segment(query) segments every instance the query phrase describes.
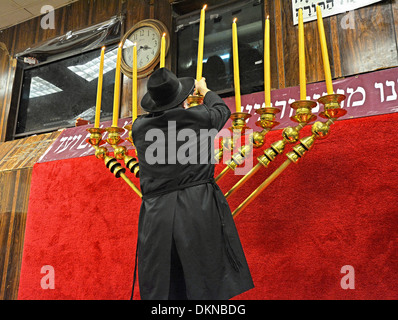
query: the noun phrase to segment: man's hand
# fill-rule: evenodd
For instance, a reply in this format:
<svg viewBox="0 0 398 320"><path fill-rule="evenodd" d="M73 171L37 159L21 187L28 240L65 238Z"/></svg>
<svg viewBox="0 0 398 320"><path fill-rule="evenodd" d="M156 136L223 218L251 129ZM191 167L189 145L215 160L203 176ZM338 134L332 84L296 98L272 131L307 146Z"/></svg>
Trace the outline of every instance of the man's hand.
<svg viewBox="0 0 398 320"><path fill-rule="evenodd" d="M200 81L196 81L195 79L195 93L203 96L203 97L210 91L207 87L206 79L203 77Z"/></svg>

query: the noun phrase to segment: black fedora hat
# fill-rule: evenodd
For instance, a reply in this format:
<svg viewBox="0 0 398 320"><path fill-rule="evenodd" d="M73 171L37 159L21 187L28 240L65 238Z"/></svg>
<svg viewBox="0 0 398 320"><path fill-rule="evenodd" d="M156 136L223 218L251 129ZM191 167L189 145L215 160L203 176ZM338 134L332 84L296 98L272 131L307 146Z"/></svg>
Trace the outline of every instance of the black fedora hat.
<svg viewBox="0 0 398 320"><path fill-rule="evenodd" d="M185 78L177 78L171 71L166 68L160 68L153 73L149 79L147 85L147 92L144 96L141 102L141 105L144 110L151 113L155 112L164 111L175 107L181 104L193 92L195 85L195 79L187 77Z"/></svg>

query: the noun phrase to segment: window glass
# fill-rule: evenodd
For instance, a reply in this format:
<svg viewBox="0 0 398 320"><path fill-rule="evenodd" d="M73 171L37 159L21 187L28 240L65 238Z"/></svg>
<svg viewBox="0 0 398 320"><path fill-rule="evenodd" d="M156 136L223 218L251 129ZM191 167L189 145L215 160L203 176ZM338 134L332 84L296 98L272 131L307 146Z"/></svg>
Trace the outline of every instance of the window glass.
<svg viewBox="0 0 398 320"><path fill-rule="evenodd" d="M53 131L61 128L72 127L79 117L94 123L99 71L101 48L89 52L58 61L36 66L25 70L23 76L23 81L19 108L17 118L15 137L36 133ZM103 87L101 113L101 121L111 119L113 110L114 87L117 51L116 45L107 47L105 55Z"/></svg>
<svg viewBox="0 0 398 320"><path fill-rule="evenodd" d="M263 58L263 29L264 11L262 1L239 1L239 2L214 8L207 8L206 13L205 38L204 47L203 74L207 81L208 87L224 96L233 95L234 81L232 47L232 19L237 18L241 91L242 95L263 90L264 77ZM196 13L176 18L176 31L178 35L178 48L177 73L179 77L196 77L200 13Z"/></svg>

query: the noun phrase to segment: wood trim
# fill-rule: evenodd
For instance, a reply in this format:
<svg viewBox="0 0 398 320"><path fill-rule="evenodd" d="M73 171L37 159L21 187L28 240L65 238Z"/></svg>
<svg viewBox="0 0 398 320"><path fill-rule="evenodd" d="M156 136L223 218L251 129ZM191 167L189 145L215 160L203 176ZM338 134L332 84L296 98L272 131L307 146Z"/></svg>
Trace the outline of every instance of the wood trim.
<svg viewBox="0 0 398 320"><path fill-rule="evenodd" d="M277 55L278 73L278 77L279 89L285 88L286 86L285 74L284 59L284 51L283 38L282 15L282 5L281 0L275 0L275 17L276 37Z"/></svg>
<svg viewBox="0 0 398 320"><path fill-rule="evenodd" d="M331 33L332 39L331 38L333 56L334 76L334 78L338 78L342 77L341 60L340 52L339 39L338 24L336 15L330 18Z"/></svg>
<svg viewBox="0 0 398 320"><path fill-rule="evenodd" d="M2 58L1 66L5 66L0 71L3 75L7 74L6 77L5 88L0 88L3 92L2 101L0 101L0 142L4 142L6 137L7 124L10 108L11 98L12 94L12 90L14 79L16 67L16 60L10 57L7 50ZM4 49L4 47L1 48Z"/></svg>
<svg viewBox="0 0 398 320"><path fill-rule="evenodd" d="M14 171L0 172L0 190L4 196L1 198L0 207L0 247L4 248L0 254L0 300L16 300L18 296L19 281L22 258L24 239L30 189L31 178L32 172L32 168Z"/></svg>
<svg viewBox="0 0 398 320"><path fill-rule="evenodd" d="M392 0L391 5L395 30L395 34L396 42L397 52L398 50L398 0Z"/></svg>

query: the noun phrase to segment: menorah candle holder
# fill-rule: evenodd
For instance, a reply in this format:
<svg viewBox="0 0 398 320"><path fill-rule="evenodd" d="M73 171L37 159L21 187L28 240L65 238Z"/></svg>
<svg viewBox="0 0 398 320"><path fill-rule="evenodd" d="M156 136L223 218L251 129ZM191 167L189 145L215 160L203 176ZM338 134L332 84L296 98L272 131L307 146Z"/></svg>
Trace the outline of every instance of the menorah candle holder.
<svg viewBox="0 0 398 320"><path fill-rule="evenodd" d="M263 155L257 158L258 162L247 174L225 194L226 199L234 193L255 174L257 173L257 171L263 167L267 168L271 162L275 160L278 155L283 154L287 142L288 143L293 143L298 141L299 137L299 131L303 128L305 124L303 123L295 127L288 127L283 130L283 139L272 144L271 147L265 150Z"/></svg>
<svg viewBox="0 0 398 320"><path fill-rule="evenodd" d="M190 108L203 104L204 96L200 95L191 95L187 97L188 108Z"/></svg>
<svg viewBox="0 0 398 320"><path fill-rule="evenodd" d="M226 199L234 193L255 174L263 167L267 168L271 162L275 160L277 156L283 154L284 151L287 144L296 143L299 139L300 130L309 122L315 121L317 117L312 114L312 108L316 107L316 102L310 101L296 101L290 106L297 111L296 112L295 116L291 117L291 120L300 123L295 127L288 127L284 129L282 133L283 139L272 144L269 148L265 150L263 155L257 158L258 162L248 173L225 194ZM271 120L265 119L263 121L269 121ZM274 123L270 122L272 126Z"/></svg>
<svg viewBox="0 0 398 320"><path fill-rule="evenodd" d="M330 132L330 126L339 118L347 114L347 110L341 109L341 102L346 99L346 95L337 94L333 94L324 96L318 99L319 103L324 105L324 111L320 113L321 117L328 119L328 121L324 123L319 121L315 123L312 127L312 136L307 137L300 140L300 144L293 148L293 151L289 152L287 156L290 160L292 162L297 164L304 156L313 146L316 140L326 139Z"/></svg>
<svg viewBox="0 0 398 320"><path fill-rule="evenodd" d="M124 129L117 127L112 127L105 128L108 133L108 138L106 141L113 147L114 151L114 157L118 160L123 160L127 168L137 177L139 177L139 165L137 159L127 154L127 147L119 145L125 141L119 136L124 132Z"/></svg>
<svg viewBox="0 0 398 320"><path fill-rule="evenodd" d="M271 147L264 151L264 155L259 157L258 160L263 166L268 167L269 163L275 160L276 157L284 152L286 145L289 144L296 143L299 138L299 134L302 128L306 125L316 120L318 118L312 113L312 109L316 107L317 103L313 101L307 100L300 100L292 103L290 107L296 111L295 115L290 118L292 121L300 123L295 127L288 127L284 129L282 133L283 139L272 144Z"/></svg>
<svg viewBox="0 0 398 320"><path fill-rule="evenodd" d="M98 159L103 160L106 166L113 175L117 178L121 178L135 191L138 196L142 197L142 193L131 181L125 174L126 170L117 160L115 157L110 157L109 154L108 149L101 146L106 143L102 139L102 135L106 130L98 128L90 128L86 130L91 134L88 140L87 138L87 142L95 149L95 155ZM111 139L116 139L115 137Z"/></svg>
<svg viewBox="0 0 398 320"><path fill-rule="evenodd" d="M327 95L322 97L317 100L320 104L324 105L324 112L321 112L320 115L322 118L331 119L337 119L347 114L347 110L341 108L341 102L345 100L346 96L345 95L337 94L330 94L332 95Z"/></svg>
<svg viewBox="0 0 398 320"><path fill-rule="evenodd" d="M320 98L318 101L324 105L325 110L322 114L322 116L329 119L325 123L318 121L314 123L311 129L313 135L301 139L299 144L294 147L292 151L288 152L286 155L288 159L276 170L247 198L234 210L232 214L235 219L240 212L244 209L262 192L292 163L297 164L305 155L308 151L312 149L317 139L324 139L328 137L330 133L330 127L336 119L345 115L346 114L345 110L342 110L340 104L346 97L343 95L330 95Z"/></svg>
<svg viewBox="0 0 398 320"><path fill-rule="evenodd" d="M313 101L307 100L299 100L292 103L290 107L296 110L296 114L290 118L293 121L299 123L310 123L316 120L318 118L312 113L312 109L316 107L317 103Z"/></svg>
<svg viewBox="0 0 398 320"><path fill-rule="evenodd" d="M108 154L108 150L105 148L100 146L105 145L105 141L102 140L102 136L105 131L104 129L98 128L88 128L87 130L90 134L90 136L88 140L87 138L87 143L89 143L95 150L95 156L99 159L103 160Z"/></svg>
<svg viewBox="0 0 398 320"><path fill-rule="evenodd" d="M256 109L256 113L260 115L260 120L256 122L256 126L263 128L263 130L259 132L257 131L253 133L253 148L259 148L263 146L265 142L265 137L267 133L280 124L279 122L275 121L276 116L280 111L280 109L272 107L265 107L257 110Z"/></svg>
<svg viewBox="0 0 398 320"><path fill-rule="evenodd" d="M220 160L223 154L224 147L231 151L235 149L236 144L236 140L241 138L246 132L247 129L249 129L246 122L251 116L250 114L242 112L238 112L231 114L230 119L232 120L232 124L229 129L232 133L232 138L224 138L222 142L222 150L218 149L216 151L216 160ZM236 153L232 155L231 160L228 160L226 168L214 179L217 181L224 177L226 173L230 170L235 170L237 166L243 164L247 156L249 156L252 150L252 143L253 137L249 137L250 145L240 147Z"/></svg>

